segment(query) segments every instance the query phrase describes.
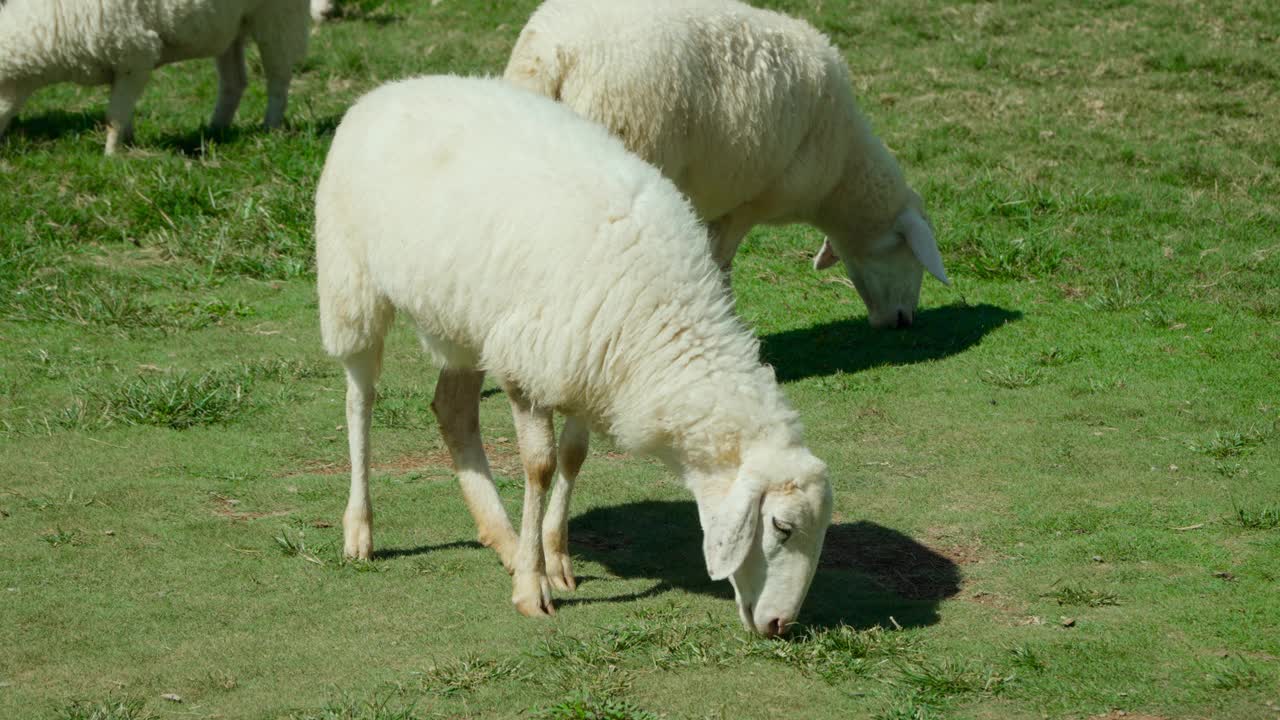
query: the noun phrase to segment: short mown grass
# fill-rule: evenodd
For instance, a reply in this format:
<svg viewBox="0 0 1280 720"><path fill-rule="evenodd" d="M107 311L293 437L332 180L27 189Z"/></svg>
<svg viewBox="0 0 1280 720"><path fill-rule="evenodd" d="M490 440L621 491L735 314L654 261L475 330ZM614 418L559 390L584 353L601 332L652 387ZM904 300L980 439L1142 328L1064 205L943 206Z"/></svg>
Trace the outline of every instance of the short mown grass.
<svg viewBox="0 0 1280 720"><path fill-rule="evenodd" d="M356 97L387 80L419 73L497 74L535 0L494 3L340 0L340 16L313 33L311 54L295 76L287 128L271 134L254 127L266 101L256 63L237 127L216 137L203 130L216 90L212 62L187 62L158 70L139 107L137 146L115 159L101 156L106 89L57 86L39 91L0 142L0 649L0 717L111 720L182 718L401 720L436 718L992 718L1272 718L1280 679L1280 398L1280 185L1279 4L1262 0L978 3L760 0L759 4L807 18L845 51L862 107L926 201L954 287L925 280L917 325L903 332L872 332L856 294L836 269L816 274L808 263L822 236L808 227L757 228L734 262L736 303L805 423L807 443L831 468L836 516L800 624L782 641L744 635L729 586L706 579L697 513L687 492L658 464L595 439L574 502L570 546L581 587L558 595L555 619L527 621L509 607L510 579L476 537L429 407L436 370L404 324L391 333L373 428L374 560L343 561L341 519L348 479L343 372L318 346L311 198L335 125ZM487 386L480 420L503 500L516 518L523 491L507 400Z"/></svg>

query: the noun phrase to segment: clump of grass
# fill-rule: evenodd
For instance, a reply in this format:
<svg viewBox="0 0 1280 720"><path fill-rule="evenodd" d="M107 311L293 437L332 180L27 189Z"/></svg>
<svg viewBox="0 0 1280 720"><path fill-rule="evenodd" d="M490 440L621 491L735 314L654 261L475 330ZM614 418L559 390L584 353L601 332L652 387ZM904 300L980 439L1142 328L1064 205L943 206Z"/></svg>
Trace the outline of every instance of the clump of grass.
<svg viewBox="0 0 1280 720"><path fill-rule="evenodd" d="M1079 359L1081 355L1080 351L1076 349L1067 349L1056 347L1052 347L1038 353L1035 360L1038 365L1046 367L1055 367L1062 366L1075 361Z"/></svg>
<svg viewBox="0 0 1280 720"><path fill-rule="evenodd" d="M1020 389L1037 385L1043 378L1043 373L1041 369L1036 367L1022 367L1007 365L999 368L984 370L980 377L983 382L998 387L1009 389Z"/></svg>
<svg viewBox="0 0 1280 720"><path fill-rule="evenodd" d="M272 357L245 361L238 370L246 377L252 380L259 379L278 382L283 382L336 376L339 372L338 363L310 361L293 358Z"/></svg>
<svg viewBox="0 0 1280 720"><path fill-rule="evenodd" d="M912 645L907 636L898 631L886 630L878 626L861 631L842 624L833 628L820 630L808 629L804 635L794 640L774 640L752 639L748 644L747 655L762 657L790 665L806 675L816 676L832 684L850 677L868 675L885 660L903 655L911 650Z"/></svg>
<svg viewBox="0 0 1280 720"><path fill-rule="evenodd" d="M918 698L926 703L938 702L952 696L976 693L999 693L1012 679L989 670L981 671L966 663L947 659L936 661L922 660L898 666L899 680L912 688Z"/></svg>
<svg viewBox="0 0 1280 720"><path fill-rule="evenodd" d="M1142 306L1151 297L1150 293L1145 293L1132 282L1123 282L1118 278L1113 278L1110 282L1104 284L1101 290L1087 303L1091 309L1102 311L1114 312L1127 310Z"/></svg>
<svg viewBox="0 0 1280 720"><path fill-rule="evenodd" d="M273 537L275 544L285 556L298 557L317 565L324 566L325 562L318 557L316 553L306 547L304 534L300 531L293 531L285 526L280 534Z"/></svg>
<svg viewBox="0 0 1280 720"><path fill-rule="evenodd" d="M199 375L185 373L163 376L143 375L108 390L91 389L57 416L56 420L61 427L90 429L118 424L134 426L144 425L183 430L198 426L228 422L248 407L247 387L243 380L224 372L213 371Z"/></svg>
<svg viewBox="0 0 1280 720"><path fill-rule="evenodd" d="M1262 504L1246 507L1236 504L1233 499L1233 511L1229 521L1243 528L1257 530L1271 530L1280 528L1280 504Z"/></svg>
<svg viewBox="0 0 1280 720"><path fill-rule="evenodd" d="M1203 441L1193 441L1188 444L1188 448L1195 452L1220 460L1239 456L1243 454L1249 449L1261 444L1267 440L1271 433L1256 428L1240 432L1215 432L1211 438Z"/></svg>
<svg viewBox="0 0 1280 720"><path fill-rule="evenodd" d="M428 426L429 421L426 417L430 403L429 396L415 390L405 390L390 388L378 392L373 412L373 423L376 427L400 429L422 429Z"/></svg>
<svg viewBox="0 0 1280 720"><path fill-rule="evenodd" d="M603 699L590 694L577 692L565 699L549 707L530 710L531 716L537 720L660 720L661 716L637 707L627 701L614 698Z"/></svg>
<svg viewBox="0 0 1280 720"><path fill-rule="evenodd" d="M1214 466L1215 472L1224 477L1230 479L1235 478L1248 472L1244 465L1234 462L1215 461Z"/></svg>
<svg viewBox="0 0 1280 720"><path fill-rule="evenodd" d="M252 316L255 312L253 307L239 299L228 302L217 298L212 298L200 302L194 301L175 302L164 306L160 312L171 321L173 326L186 330L194 330L222 323L227 320Z"/></svg>
<svg viewBox="0 0 1280 720"><path fill-rule="evenodd" d="M1033 672L1042 672L1047 666L1032 647L1024 644L1020 644L1010 649L1010 653L1014 666Z"/></svg>
<svg viewBox="0 0 1280 720"><path fill-rule="evenodd" d="M469 656L442 664L436 664L424 671L413 673L419 680L422 691L444 696L452 696L469 692L491 682L525 678L526 674L520 661L513 659L492 660Z"/></svg>
<svg viewBox="0 0 1280 720"><path fill-rule="evenodd" d="M1126 384L1124 378L1117 376L1092 376L1088 378L1088 389L1090 393L1095 394L1108 392L1123 389Z"/></svg>
<svg viewBox="0 0 1280 720"><path fill-rule="evenodd" d="M50 547L55 548L77 544L78 539L76 531L63 530L60 526L54 529L40 535L40 539L47 543Z"/></svg>
<svg viewBox="0 0 1280 720"><path fill-rule="evenodd" d="M135 698L127 699L110 699L103 701L89 701L77 700L57 710L54 716L58 720L150 720L156 716L145 709L145 701Z"/></svg>
<svg viewBox="0 0 1280 720"><path fill-rule="evenodd" d="M1262 684L1262 678L1258 670L1238 655L1232 662L1224 662L1209 670L1206 674L1206 679L1211 687L1222 690L1232 690L1249 688Z"/></svg>
<svg viewBox="0 0 1280 720"><path fill-rule="evenodd" d="M1114 606L1119 604L1118 596L1112 592L1087 589L1076 585L1064 585L1042 596L1054 599L1061 606L1084 606L1091 607Z"/></svg>

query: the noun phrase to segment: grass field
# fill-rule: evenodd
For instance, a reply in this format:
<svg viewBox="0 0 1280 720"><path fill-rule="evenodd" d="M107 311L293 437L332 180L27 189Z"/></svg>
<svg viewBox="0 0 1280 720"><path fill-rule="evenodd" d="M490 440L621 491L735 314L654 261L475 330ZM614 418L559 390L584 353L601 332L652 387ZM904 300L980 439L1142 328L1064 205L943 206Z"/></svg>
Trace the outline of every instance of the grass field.
<svg viewBox="0 0 1280 720"><path fill-rule="evenodd" d="M756 229L734 266L738 305L805 420L810 447L831 466L837 513L798 634L783 642L745 637L727 584L706 579L693 500L659 465L596 440L575 499L571 548L581 584L550 621L522 619L509 605L510 581L491 551L479 546L428 406L435 371L404 326L392 335L374 428L378 559L366 564L339 560L347 479L342 377L319 347L311 241L312 192L335 124L355 97L386 80L418 73L497 73L534 1L349 0L344 15L319 29L291 93L290 128L270 135L255 128L266 101L257 68L235 131L213 139L201 133L216 92L212 62L190 62L157 72L139 107L137 146L119 158L103 158L105 89L52 86L35 95L0 146L0 718L294 718L383 720L438 717L641 718L1280 718L1280 5L1270 0L1031 2L777 0L763 3L809 19L846 50L863 107L928 202L954 288L927 279L916 329L871 332L861 303L835 270L816 275L807 262L822 237L807 227ZM494 391L483 402L482 424L509 508L517 514L522 487L506 399Z"/></svg>

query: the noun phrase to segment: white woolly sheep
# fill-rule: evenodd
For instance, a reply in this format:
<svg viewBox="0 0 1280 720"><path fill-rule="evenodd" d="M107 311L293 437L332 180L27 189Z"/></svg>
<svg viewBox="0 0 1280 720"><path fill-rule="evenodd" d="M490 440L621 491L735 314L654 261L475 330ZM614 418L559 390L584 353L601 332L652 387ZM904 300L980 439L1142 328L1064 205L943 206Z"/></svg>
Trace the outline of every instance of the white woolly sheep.
<svg viewBox="0 0 1280 720"><path fill-rule="evenodd" d="M899 166L857 107L846 62L825 37L806 22L732 0L546 0L533 14L519 36L505 72L506 80L560 101L610 129L635 153L658 166L688 197L710 226L714 257L727 272L743 237L755 224L809 223L829 234L813 263L818 270L844 259L846 271L866 305L872 326L903 326L913 322L923 269L949 284L920 196L908 187Z"/></svg>
<svg viewBox="0 0 1280 720"><path fill-rule="evenodd" d="M345 364L352 477L344 525L346 555L370 558L369 429L385 334L396 310L410 317L424 344L443 363L432 405L482 542L494 548L514 576L512 600L521 614L552 614L550 586L573 587L563 518L544 517L543 498L555 475L557 493L568 494L586 454L589 426L610 434L627 449L655 454L679 472L697 500L707 567L712 578L732 580L742 621L753 631L777 635L796 617L815 570L833 504L825 466L802 445L797 415L787 404L770 369L759 362L757 341L737 319L694 212L673 184L601 128L553 102L496 79L429 77L388 84L357 101L338 127L317 189L316 236L320 323L325 349ZM526 481L520 536L516 536L495 490L479 434L478 407L485 372L499 379L510 399ZM557 459L553 411L566 415Z"/></svg>
<svg viewBox="0 0 1280 720"><path fill-rule="evenodd" d="M132 138L134 108L154 68L177 61L214 56L219 76L219 93L210 124L215 130L230 126L247 83L244 53L246 41L251 37L258 46L267 80L268 103L264 123L270 129L282 123L293 66L305 55L309 22L306 0L95 0L9 0L0 6L0 137L31 93L46 85L70 81L85 85L111 84L106 153L111 154Z"/></svg>

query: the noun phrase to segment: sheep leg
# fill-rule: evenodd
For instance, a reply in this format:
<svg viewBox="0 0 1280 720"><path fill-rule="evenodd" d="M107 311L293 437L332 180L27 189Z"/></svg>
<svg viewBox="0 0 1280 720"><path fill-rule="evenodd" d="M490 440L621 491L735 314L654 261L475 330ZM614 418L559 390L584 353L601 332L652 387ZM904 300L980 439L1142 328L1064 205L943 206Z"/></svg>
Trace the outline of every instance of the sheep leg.
<svg viewBox="0 0 1280 720"><path fill-rule="evenodd" d="M731 271L733 259L742 241L755 223L742 215L726 215L710 223L708 230L710 246L713 258L727 276Z"/></svg>
<svg viewBox="0 0 1280 720"><path fill-rule="evenodd" d="M374 347L343 358L347 379L346 412L351 470L351 483L348 503L343 518L345 557L366 560L370 559L372 552L372 512L368 482L370 466L369 452L372 411L376 396L374 387L380 370L382 345L380 340Z"/></svg>
<svg viewBox="0 0 1280 720"><path fill-rule="evenodd" d="M146 66L117 69L112 85L107 113L108 127L105 154L114 155L122 144L132 143L134 133L133 120L135 107L151 74L151 68Z"/></svg>
<svg viewBox="0 0 1280 720"><path fill-rule="evenodd" d="M552 411L532 403L517 386L509 384L505 388L511 404L520 452L525 472L525 490L519 543L515 560L512 601L520 613L529 617L554 614L549 581L546 574L541 535L544 517L544 499L556 470L555 438Z"/></svg>
<svg viewBox="0 0 1280 720"><path fill-rule="evenodd" d="M264 16L255 19L252 33L259 50L267 84L268 101L263 125L268 129L280 128L284 119L293 67L305 54L307 42L307 30L305 24L291 23L280 15L263 10Z"/></svg>
<svg viewBox="0 0 1280 720"><path fill-rule="evenodd" d="M514 572L517 537L493 483L490 467L482 445L478 419L480 398L484 375L483 371L446 368L440 374L431 407L436 416L442 436L449 450L468 507L476 523L480 542L496 551L508 572Z"/></svg>
<svg viewBox="0 0 1280 720"><path fill-rule="evenodd" d="M570 591L577 588L568 550L568 520L570 500L577 475L586 457L589 441L589 428L583 420L575 416L567 416L561 433L558 454L557 472L542 527L542 536L547 577L554 588L563 591Z"/></svg>
<svg viewBox="0 0 1280 720"><path fill-rule="evenodd" d="M245 61L245 35L240 35L232 43L215 61L218 74L218 95L214 111L210 123L212 129L221 130L230 126L233 120L248 82Z"/></svg>

